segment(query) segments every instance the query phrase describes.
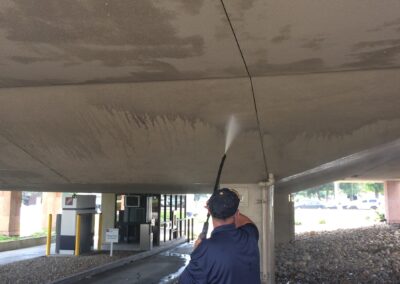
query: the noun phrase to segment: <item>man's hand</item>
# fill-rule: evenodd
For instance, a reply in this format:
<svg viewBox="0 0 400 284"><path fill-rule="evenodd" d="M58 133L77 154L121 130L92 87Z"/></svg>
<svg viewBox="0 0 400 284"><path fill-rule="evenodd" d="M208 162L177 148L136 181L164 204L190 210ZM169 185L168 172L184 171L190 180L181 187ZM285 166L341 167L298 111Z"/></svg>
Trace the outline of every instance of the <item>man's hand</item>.
<svg viewBox="0 0 400 284"><path fill-rule="evenodd" d="M195 249L199 246L202 241L203 240L199 238L195 241L194 248Z"/></svg>

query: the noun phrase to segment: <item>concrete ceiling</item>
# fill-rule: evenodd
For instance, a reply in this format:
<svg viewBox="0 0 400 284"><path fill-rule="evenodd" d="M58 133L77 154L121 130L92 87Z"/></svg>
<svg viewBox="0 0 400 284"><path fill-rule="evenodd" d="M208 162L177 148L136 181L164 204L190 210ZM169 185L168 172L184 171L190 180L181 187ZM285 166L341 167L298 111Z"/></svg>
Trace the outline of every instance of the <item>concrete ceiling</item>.
<svg viewBox="0 0 400 284"><path fill-rule="evenodd" d="M152 1L44 0L39 3L26 0L5 0L0 2L0 189L83 191L201 192L211 191L220 159L224 151L226 123L232 114L238 119L241 131L229 151L222 179L222 183L254 183L266 179L267 172L275 173L281 187L289 192L319 183L356 176L368 179L400 179L400 158L392 147L391 159L381 160L388 155L387 147L400 138L400 28L400 1L345 0L331 1L234 0L226 1L196 0ZM314 173L328 164L334 173L316 178ZM342 163L343 159L351 160L358 154L358 163Z"/></svg>

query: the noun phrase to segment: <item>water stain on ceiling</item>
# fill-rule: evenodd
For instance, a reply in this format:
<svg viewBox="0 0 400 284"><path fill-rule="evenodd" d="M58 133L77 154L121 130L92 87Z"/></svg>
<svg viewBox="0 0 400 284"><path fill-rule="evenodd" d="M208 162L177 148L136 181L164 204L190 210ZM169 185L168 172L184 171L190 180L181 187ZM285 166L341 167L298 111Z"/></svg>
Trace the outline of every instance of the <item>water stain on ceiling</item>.
<svg viewBox="0 0 400 284"><path fill-rule="evenodd" d="M108 2L98 1L59 1L43 0L40 4L26 0L15 0L12 7L0 11L0 26L6 31L8 40L30 44L46 44L55 47L61 52L55 57L49 57L46 49L42 51L35 49L37 57L10 58L28 63L43 60L87 61L100 60L107 66L114 66L127 65L139 62L149 64L158 58L181 58L200 55L203 51L203 41L201 37L196 35L181 37L171 23L175 15L156 6L153 1L123 1Z"/></svg>

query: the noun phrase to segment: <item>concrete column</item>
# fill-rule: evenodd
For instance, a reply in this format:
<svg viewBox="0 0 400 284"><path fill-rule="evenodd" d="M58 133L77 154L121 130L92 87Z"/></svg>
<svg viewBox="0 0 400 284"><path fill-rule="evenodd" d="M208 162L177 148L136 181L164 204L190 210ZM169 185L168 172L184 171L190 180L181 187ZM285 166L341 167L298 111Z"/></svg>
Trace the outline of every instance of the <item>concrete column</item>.
<svg viewBox="0 0 400 284"><path fill-rule="evenodd" d="M54 230L55 226L56 215L61 213L62 209L61 205L62 199L62 193L56 192L43 192L42 195L42 227L43 229L47 229L48 223L47 225L48 219L47 217L49 213L53 215L53 223L52 227Z"/></svg>
<svg viewBox="0 0 400 284"><path fill-rule="evenodd" d="M385 216L387 220L388 224L400 224L400 181L386 181L384 184L385 207Z"/></svg>
<svg viewBox="0 0 400 284"><path fill-rule="evenodd" d="M115 224L114 225L115 219L115 208L116 194L112 193L103 193L101 199L101 209L103 221L102 235L103 237L103 244L105 241L106 229L109 228L114 228Z"/></svg>
<svg viewBox="0 0 400 284"><path fill-rule="evenodd" d="M286 194L279 193L279 189L276 189L274 196L274 205L275 213L274 211L275 220L274 225L275 223L275 243L278 244L282 243L286 243L294 239L295 234L294 217L294 202L290 200L290 195Z"/></svg>
<svg viewBox="0 0 400 284"><path fill-rule="evenodd" d="M20 191L0 191L0 234L10 236L18 236L20 233L20 217L21 199L22 195Z"/></svg>

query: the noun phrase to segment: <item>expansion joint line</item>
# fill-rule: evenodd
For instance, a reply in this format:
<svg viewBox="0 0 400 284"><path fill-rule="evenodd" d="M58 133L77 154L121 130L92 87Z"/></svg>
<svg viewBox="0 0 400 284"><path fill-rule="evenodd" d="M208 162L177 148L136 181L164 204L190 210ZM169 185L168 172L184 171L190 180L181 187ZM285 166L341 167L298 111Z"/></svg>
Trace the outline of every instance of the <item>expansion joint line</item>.
<svg viewBox="0 0 400 284"><path fill-rule="evenodd" d="M268 173L269 175L266 156L266 152L264 148L263 135L261 129L261 125L258 112L257 105L254 88L252 77L248 68L242 49L240 45L235 31L232 23L229 16L225 5L223 0L220 0L225 14L236 43L238 49L244 65L250 83L251 91L256 118L257 125L259 136L261 146L264 165L266 173L266 178L268 178Z"/></svg>
<svg viewBox="0 0 400 284"><path fill-rule="evenodd" d="M14 146L29 156L34 160L36 161L52 172L56 175L65 180L66 182L71 183L71 182L67 177L63 175L59 172L51 167L41 160L30 153L21 146L16 143L7 137L3 134L0 133L0 136Z"/></svg>

